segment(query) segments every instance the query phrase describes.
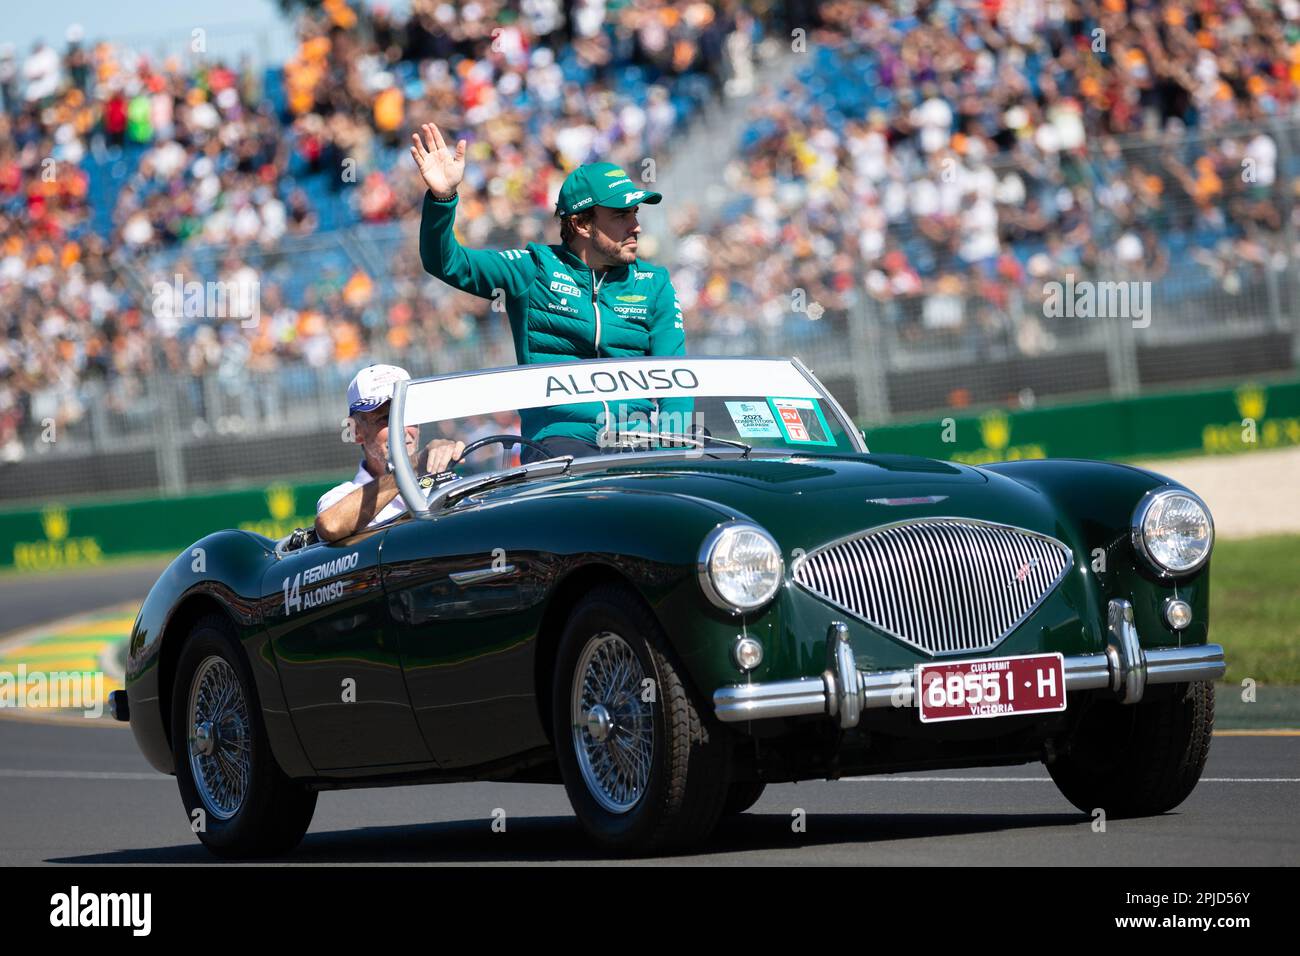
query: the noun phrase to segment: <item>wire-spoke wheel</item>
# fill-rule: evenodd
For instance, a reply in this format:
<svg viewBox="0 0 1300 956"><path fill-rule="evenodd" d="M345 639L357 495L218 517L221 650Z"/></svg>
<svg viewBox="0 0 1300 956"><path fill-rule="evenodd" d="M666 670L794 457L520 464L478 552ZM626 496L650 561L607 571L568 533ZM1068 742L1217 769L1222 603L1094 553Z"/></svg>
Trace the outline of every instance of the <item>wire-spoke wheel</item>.
<svg viewBox="0 0 1300 956"><path fill-rule="evenodd" d="M251 737L247 704L233 668L223 658L213 655L204 660L193 678L189 706L189 760L196 787L208 813L220 820L230 819L240 810L247 790L251 768Z"/></svg>
<svg viewBox="0 0 1300 956"><path fill-rule="evenodd" d="M726 730L696 698L656 618L638 594L625 585L606 584L593 589L575 605L560 639L552 685L552 722L561 774L577 817L587 834L605 849L632 852L691 844L703 839L715 828L727 795L730 772L730 739Z"/></svg>
<svg viewBox="0 0 1300 956"><path fill-rule="evenodd" d="M171 695L171 744L178 787L192 829L207 848L224 857L257 857L285 852L299 843L313 816L317 794L287 777L275 761L266 732L253 677L233 624L225 616L215 614L200 619L182 639Z"/></svg>
<svg viewBox="0 0 1300 956"><path fill-rule="evenodd" d="M575 669L571 713L574 745L583 779L596 801L610 813L623 814L632 809L644 794L649 779L654 747L653 716L647 698L649 689L640 663L629 645L616 634L604 632L589 639Z"/></svg>

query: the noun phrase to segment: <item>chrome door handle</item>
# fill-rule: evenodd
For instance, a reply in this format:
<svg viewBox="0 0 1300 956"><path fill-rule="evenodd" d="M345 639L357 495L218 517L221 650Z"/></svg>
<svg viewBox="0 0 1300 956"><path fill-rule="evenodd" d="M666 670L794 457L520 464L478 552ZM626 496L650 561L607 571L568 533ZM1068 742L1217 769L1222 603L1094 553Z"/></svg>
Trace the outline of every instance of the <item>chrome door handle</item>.
<svg viewBox="0 0 1300 956"><path fill-rule="evenodd" d="M512 563L501 567L490 567L449 573L451 580L458 585L464 586L484 581L499 575L514 573L515 567Z"/></svg>

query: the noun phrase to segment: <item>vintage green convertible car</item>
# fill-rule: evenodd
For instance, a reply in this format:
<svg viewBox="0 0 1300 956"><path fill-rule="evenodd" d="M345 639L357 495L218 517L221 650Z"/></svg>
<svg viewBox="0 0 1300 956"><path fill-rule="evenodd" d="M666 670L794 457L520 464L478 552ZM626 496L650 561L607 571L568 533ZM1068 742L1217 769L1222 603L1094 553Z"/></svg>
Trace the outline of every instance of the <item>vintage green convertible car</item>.
<svg viewBox="0 0 1300 956"><path fill-rule="evenodd" d="M1176 807L1196 786L1211 742L1214 679L1225 673L1223 648L1208 642L1208 565L1214 532L1207 508L1190 490L1138 467L1073 460L1014 461L980 468L870 452L839 404L798 360L687 358L573 362L450 375L398 385L389 422L448 424L498 411L597 401L607 407L600 452L438 480L415 475L393 427L391 456L407 514L332 545L225 530L203 538L169 565L142 606L130 640L126 690L112 699L153 767L176 775L185 809L208 848L228 857L286 852L304 836L320 790L470 780L563 783L584 831L609 851L636 852L703 841L723 815L753 806L767 783L898 771L1043 762L1065 796L1084 812L1154 815ZM663 398L689 399L690 413L676 424L641 412ZM490 436L472 446L514 443L518 436Z"/></svg>

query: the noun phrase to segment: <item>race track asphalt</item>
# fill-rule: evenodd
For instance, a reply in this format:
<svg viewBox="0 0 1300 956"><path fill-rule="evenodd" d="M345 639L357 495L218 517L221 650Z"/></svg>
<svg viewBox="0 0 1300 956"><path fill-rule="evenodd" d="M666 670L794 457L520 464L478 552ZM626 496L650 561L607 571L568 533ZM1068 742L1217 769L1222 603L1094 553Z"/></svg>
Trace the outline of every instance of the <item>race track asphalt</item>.
<svg viewBox="0 0 1300 956"><path fill-rule="evenodd" d="M1183 806L1159 818L1109 821L1103 833L1062 798L1040 765L772 786L750 813L724 821L710 842L687 855L645 861L683 864L1006 865L1296 865L1300 858L1300 736L1216 736L1202 782ZM215 861L191 833L172 779L147 766L126 726L97 721L54 724L0 718L0 866L28 864L208 864ZM292 855L277 862L293 865L604 862L582 838L562 787L482 783L323 793L306 839ZM48 619L143 597L159 568L156 563L67 577L0 579L5 631ZM803 833L792 828L796 808L806 813ZM491 823L504 810L505 831L495 832Z"/></svg>
<svg viewBox="0 0 1300 956"><path fill-rule="evenodd" d="M133 600L142 601L169 560L154 558L113 564L104 567L75 572L51 572L32 574L8 573L0 577L0 639L7 634L60 618Z"/></svg>
<svg viewBox="0 0 1300 956"><path fill-rule="evenodd" d="M772 786L750 813L724 821L710 842L687 855L648 861L696 865L737 864L1175 866L1295 865L1300 859L1300 816L1294 812L1300 792L1300 737L1227 737L1215 739L1204 779L1181 808L1158 818L1108 821L1104 834L1063 799L1040 765ZM215 862L190 831L172 778L154 772L136 750L130 731L119 727L50 725L3 719L0 731L0 864L203 864ZM602 862L580 833L562 787L481 783L322 793L311 829L296 852L278 862L296 865ZM795 808L806 811L805 832L792 832ZM505 810L505 832L493 832L497 810Z"/></svg>

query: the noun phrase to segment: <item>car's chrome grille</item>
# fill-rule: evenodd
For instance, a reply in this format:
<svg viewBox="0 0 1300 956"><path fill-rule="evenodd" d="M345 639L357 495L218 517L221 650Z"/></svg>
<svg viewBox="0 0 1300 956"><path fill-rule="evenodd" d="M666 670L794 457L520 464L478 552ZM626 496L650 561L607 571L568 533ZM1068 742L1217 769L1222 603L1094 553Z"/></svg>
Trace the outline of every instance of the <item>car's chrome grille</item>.
<svg viewBox="0 0 1300 956"><path fill-rule="evenodd" d="M1008 526L961 519L924 519L874 529L825 546L807 555L793 570L796 582L829 602L933 655L990 649L1011 632L1057 585L1072 563L1070 550L1054 539Z"/></svg>

